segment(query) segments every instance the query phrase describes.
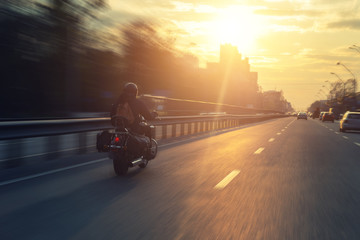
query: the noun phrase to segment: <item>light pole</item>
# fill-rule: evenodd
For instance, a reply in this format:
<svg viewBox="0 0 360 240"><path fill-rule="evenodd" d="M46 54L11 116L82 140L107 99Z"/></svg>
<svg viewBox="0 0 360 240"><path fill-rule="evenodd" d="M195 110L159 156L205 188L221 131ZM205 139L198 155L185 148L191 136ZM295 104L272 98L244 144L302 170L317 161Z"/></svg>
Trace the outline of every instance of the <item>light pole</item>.
<svg viewBox="0 0 360 240"><path fill-rule="evenodd" d="M323 95L326 96L325 92L321 89L319 89L319 93L325 94Z"/></svg>
<svg viewBox="0 0 360 240"><path fill-rule="evenodd" d="M350 71L348 67L346 67L343 63L339 62L338 61L336 65L340 65L344 67L353 77L353 79L356 79L355 75Z"/></svg>
<svg viewBox="0 0 360 240"><path fill-rule="evenodd" d="M328 94L328 101L331 107L332 105L332 90L324 84L323 86L322 84L322 88L326 88L328 92L329 96ZM329 81L327 80L324 82L329 83Z"/></svg>
<svg viewBox="0 0 360 240"><path fill-rule="evenodd" d="M346 85L345 81L342 80L336 73L332 72L329 73L333 75L334 75L340 80L343 85L343 99L342 103L344 106L345 94L345 83Z"/></svg>
<svg viewBox="0 0 360 240"><path fill-rule="evenodd" d="M353 82L354 88L354 93L356 93L357 81L355 76L350 70L350 69L340 62L336 62L338 63L335 65L340 65L342 66L352 75L354 83Z"/></svg>
<svg viewBox="0 0 360 240"><path fill-rule="evenodd" d="M358 52L359 54L360 52L360 47L356 45L351 45L353 46L349 47L349 49L352 49Z"/></svg>
<svg viewBox="0 0 360 240"><path fill-rule="evenodd" d="M352 75L353 79L351 79L353 82L353 102L354 100L353 104L354 106L352 107L356 107L357 104L356 103L357 100L356 99L357 82L355 75L350 71L350 69L340 62L337 62L337 65L341 65ZM344 97L345 99L345 96Z"/></svg>
<svg viewBox="0 0 360 240"><path fill-rule="evenodd" d="M331 107L332 103L332 98L330 90L331 89L326 86L327 85L322 85L322 87L321 91L326 95L327 103L328 107L330 105ZM323 88L326 88L328 92L328 94L327 96L323 90Z"/></svg>
<svg viewBox="0 0 360 240"><path fill-rule="evenodd" d="M349 49L352 49L358 52L359 54L360 52L360 50L356 47L349 47ZM357 45L352 45L355 46Z"/></svg>
<svg viewBox="0 0 360 240"><path fill-rule="evenodd" d="M322 88L326 88L329 92L330 90L330 88L325 85L322 85Z"/></svg>
<svg viewBox="0 0 360 240"><path fill-rule="evenodd" d="M330 74L335 75L340 81L344 83L344 82L336 73L332 72L330 72Z"/></svg>
<svg viewBox="0 0 360 240"><path fill-rule="evenodd" d="M332 72L329 73L333 75L334 75L342 82L343 86L343 97L345 97L345 83L346 85L345 81L340 78L336 73Z"/></svg>

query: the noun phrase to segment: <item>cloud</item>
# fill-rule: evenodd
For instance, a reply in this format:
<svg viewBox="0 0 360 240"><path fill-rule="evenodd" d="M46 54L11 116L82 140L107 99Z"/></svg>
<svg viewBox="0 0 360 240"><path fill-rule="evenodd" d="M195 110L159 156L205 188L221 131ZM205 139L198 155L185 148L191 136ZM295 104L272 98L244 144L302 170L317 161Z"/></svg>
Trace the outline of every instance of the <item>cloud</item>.
<svg viewBox="0 0 360 240"><path fill-rule="evenodd" d="M259 10L255 10L254 13L259 15L274 16L283 17L294 16L298 16L317 17L323 15L324 13L320 11L310 10L298 10L290 9L286 10L278 9L257 9Z"/></svg>
<svg viewBox="0 0 360 240"><path fill-rule="evenodd" d="M291 27L295 29L295 25L298 31L302 31L310 29L312 29L316 23L314 20L310 19L302 19L300 20L296 18L287 18L285 19L281 19L271 20L270 22L276 25L280 25L279 26L283 25Z"/></svg>
<svg viewBox="0 0 360 240"><path fill-rule="evenodd" d="M336 29L347 29L356 30L360 30L360 19L353 19L351 20L345 20L333 22L328 24L327 27L327 28Z"/></svg>
<svg viewBox="0 0 360 240"><path fill-rule="evenodd" d="M240 4L242 3L237 0L221 0L217 1L211 0L196 0L198 1L190 0L184 0L180 1L181 0L177 1L169 1L172 2L179 2L188 4L199 5L207 5L215 7L224 7L232 5L242 5ZM159 0L156 0L157 1Z"/></svg>
<svg viewBox="0 0 360 240"><path fill-rule="evenodd" d="M214 13L197 12L193 10L189 10L191 11L172 12L166 13L163 14L163 17L166 17L172 19L172 20L183 21L188 22L186 21L196 22L209 21L216 17L216 14Z"/></svg>

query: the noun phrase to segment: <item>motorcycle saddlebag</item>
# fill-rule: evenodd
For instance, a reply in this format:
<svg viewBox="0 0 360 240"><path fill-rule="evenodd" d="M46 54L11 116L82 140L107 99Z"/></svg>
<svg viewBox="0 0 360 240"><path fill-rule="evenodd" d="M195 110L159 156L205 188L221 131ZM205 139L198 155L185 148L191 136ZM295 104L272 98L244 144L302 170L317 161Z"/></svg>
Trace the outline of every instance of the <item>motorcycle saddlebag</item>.
<svg viewBox="0 0 360 240"><path fill-rule="evenodd" d="M109 146L111 142L111 139L113 134L108 132L109 131L104 131L102 132L97 134L97 138L96 147L99 153L100 152L109 152Z"/></svg>
<svg viewBox="0 0 360 240"><path fill-rule="evenodd" d="M146 154L149 144L150 146L150 142L149 138L143 135L131 134L128 140L127 148L129 152L135 156L136 157L144 156Z"/></svg>

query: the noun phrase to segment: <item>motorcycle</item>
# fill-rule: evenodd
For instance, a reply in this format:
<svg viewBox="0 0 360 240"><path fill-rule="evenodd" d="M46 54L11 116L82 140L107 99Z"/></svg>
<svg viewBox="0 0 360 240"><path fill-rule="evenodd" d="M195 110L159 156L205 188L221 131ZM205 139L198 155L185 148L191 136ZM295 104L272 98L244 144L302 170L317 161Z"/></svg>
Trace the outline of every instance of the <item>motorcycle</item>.
<svg viewBox="0 0 360 240"><path fill-rule="evenodd" d="M97 148L99 152L109 152L109 156L113 161L113 166L114 170L117 175L125 175L130 167L134 167L137 166L144 169L148 164L150 160L154 159L157 155L158 145L157 141L153 138L150 139L144 135L144 132L136 133L127 128L125 122L127 121L121 117L115 117L115 129L113 133L110 133L106 131L98 134L97 139ZM140 123L139 127L143 129L150 127L151 131L154 133L155 127L146 123L145 118Z"/></svg>

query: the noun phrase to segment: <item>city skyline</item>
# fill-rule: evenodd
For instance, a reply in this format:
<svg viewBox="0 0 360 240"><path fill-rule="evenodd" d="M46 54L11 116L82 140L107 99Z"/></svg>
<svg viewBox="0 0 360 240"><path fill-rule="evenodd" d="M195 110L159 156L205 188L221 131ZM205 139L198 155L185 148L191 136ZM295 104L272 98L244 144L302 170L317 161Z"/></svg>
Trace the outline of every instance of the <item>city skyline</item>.
<svg viewBox="0 0 360 240"><path fill-rule="evenodd" d="M237 46L241 54L245 57L249 57L252 70L259 73L258 82L264 91L273 89L284 91L284 95L293 105L297 110L306 109L313 102L327 96L315 96L327 81L333 82L337 80L330 72L335 72L345 80L352 77L347 70L335 64L340 61L345 65L357 76L360 57L359 53L348 47L359 42L359 27L360 23L358 11L360 5L358 1L349 0L336 3L330 0L318 1L272 1L231 1L166 1L117 1L111 0L108 5L112 8L104 13L103 19L109 28L115 28L122 24L139 19L149 19L158 23L163 33L171 33L176 42L176 47L196 55L199 59L200 67L205 68L207 62L213 62L219 59L219 48L221 44L227 43Z"/></svg>

